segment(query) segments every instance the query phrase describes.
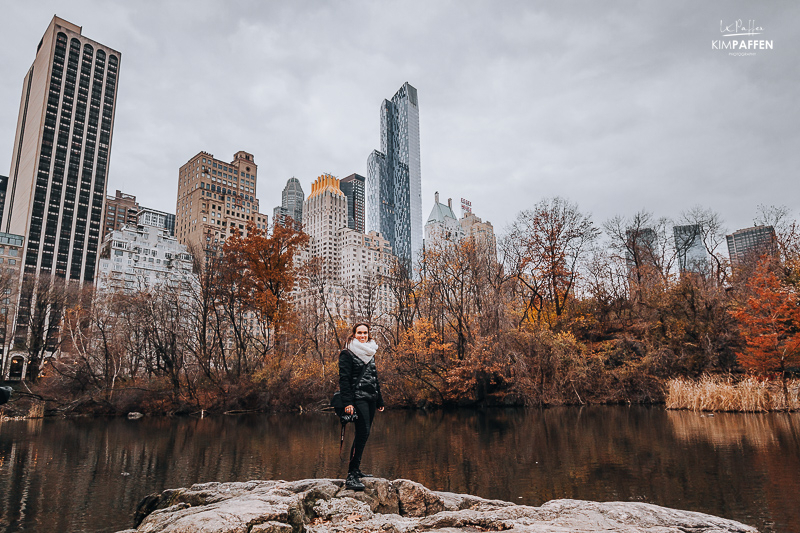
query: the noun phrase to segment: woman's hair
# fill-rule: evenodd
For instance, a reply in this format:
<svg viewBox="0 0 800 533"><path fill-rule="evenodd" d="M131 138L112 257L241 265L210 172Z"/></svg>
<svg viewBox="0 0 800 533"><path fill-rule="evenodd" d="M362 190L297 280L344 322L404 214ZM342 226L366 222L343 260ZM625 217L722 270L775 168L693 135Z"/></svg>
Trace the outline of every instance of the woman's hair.
<svg viewBox="0 0 800 533"><path fill-rule="evenodd" d="M372 340L371 333L371 329L369 324L364 322L360 322L355 324L352 328L351 333L348 337L345 346L349 346L350 342L355 338L356 331L358 327L363 326L367 327L368 333L368 341Z"/></svg>

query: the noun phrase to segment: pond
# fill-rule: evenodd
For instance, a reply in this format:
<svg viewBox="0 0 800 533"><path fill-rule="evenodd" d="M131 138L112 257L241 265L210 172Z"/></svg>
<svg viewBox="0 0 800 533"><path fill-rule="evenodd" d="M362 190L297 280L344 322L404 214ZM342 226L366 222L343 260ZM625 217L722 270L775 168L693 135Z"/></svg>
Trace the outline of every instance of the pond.
<svg viewBox="0 0 800 533"><path fill-rule="evenodd" d="M432 488L537 506L551 499L568 498L604 501L639 501L718 515L753 525L763 532L800 531L800 413L705 415L653 407L596 406L579 408L462 410L452 411L392 411L378 414L361 469L389 479L408 478ZM344 477L347 462L339 456L339 426L333 414L305 414L218 416L199 418L92 419L0 421L0 529L4 531L66 531L113 532L130 527L135 506L147 494L200 482Z"/></svg>

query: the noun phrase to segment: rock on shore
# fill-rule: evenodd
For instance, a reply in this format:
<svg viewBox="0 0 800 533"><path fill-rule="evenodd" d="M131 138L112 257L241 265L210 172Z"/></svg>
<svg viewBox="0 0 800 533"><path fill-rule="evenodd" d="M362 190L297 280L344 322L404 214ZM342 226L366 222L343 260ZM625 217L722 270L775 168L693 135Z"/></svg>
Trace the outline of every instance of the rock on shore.
<svg viewBox="0 0 800 533"><path fill-rule="evenodd" d="M129 529L119 533L335 533L353 532L374 533L408 533L426 531L462 532L507 531L530 533L605 532L691 533L758 532L753 528L737 522L695 512L676 510L644 503L616 502L603 503L574 500L553 500L539 507L517 505L503 501L482 499L474 496L432 491L415 482L402 479L392 481L376 478L363 480L367 490L360 492L346 491L341 480L313 479L292 482L278 481L261 481L197 484L187 488L169 490L146 497L139 505L135 519L138 529Z"/></svg>

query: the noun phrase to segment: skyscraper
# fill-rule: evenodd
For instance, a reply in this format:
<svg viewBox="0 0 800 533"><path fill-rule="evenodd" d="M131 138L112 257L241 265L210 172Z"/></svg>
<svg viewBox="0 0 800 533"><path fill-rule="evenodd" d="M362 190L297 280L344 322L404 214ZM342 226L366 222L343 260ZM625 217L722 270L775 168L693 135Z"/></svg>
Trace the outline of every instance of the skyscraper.
<svg viewBox="0 0 800 533"><path fill-rule="evenodd" d="M701 226L697 224L673 226L674 240L679 262L679 267L681 275L688 273L702 274L707 272L709 264L707 251L703 243Z"/></svg>
<svg viewBox="0 0 800 533"><path fill-rule="evenodd" d="M273 223L285 227L289 224L289 218L291 218L296 229L302 229L303 207L305 196L299 181L293 177L288 180L282 192L282 201L281 205L274 208L273 215Z"/></svg>
<svg viewBox="0 0 800 533"><path fill-rule="evenodd" d="M329 174L322 174L312 184L311 191L304 205L304 231L310 236L308 246L301 254L301 262L315 260L320 262L319 269L305 269L304 280L295 294L296 302L304 309L327 309L328 316L335 316L349 320L356 318L370 321L387 315L391 308L391 293L384 279L388 274L395 259L388 242L378 232L362 233L348 227L348 201L341 188L342 182Z"/></svg>
<svg viewBox="0 0 800 533"><path fill-rule="evenodd" d="M115 110L120 53L81 34L81 27L54 16L38 46L35 59L24 80L2 223L2 231L25 236L23 267L26 274L50 273L69 280L94 282L102 221Z"/></svg>
<svg viewBox="0 0 800 533"><path fill-rule="evenodd" d="M726 236L730 259L733 266L737 266L749 260L756 260L762 255L776 253L776 234L773 226L757 226L738 230L732 234Z"/></svg>
<svg viewBox="0 0 800 533"><path fill-rule="evenodd" d="M8 182L8 176L0 176L0 222L2 219L3 212L5 201L5 199Z"/></svg>
<svg viewBox="0 0 800 533"><path fill-rule="evenodd" d="M347 198L348 209L347 222L348 227L355 230L360 233L365 233L365 177L356 174L352 174L340 180L340 188Z"/></svg>
<svg viewBox="0 0 800 533"><path fill-rule="evenodd" d="M291 217L299 224L302 224L303 209L303 205L305 198L301 185L298 179L293 177L288 180L286 185L282 192L282 207L286 209Z"/></svg>
<svg viewBox="0 0 800 533"><path fill-rule="evenodd" d="M385 99L381 107L381 151L374 150L368 159L368 175L366 187L367 205L367 229L379 232L390 242L395 253L410 269L421 250L423 237L422 216L419 117L417 90L406 81L390 101Z"/></svg>

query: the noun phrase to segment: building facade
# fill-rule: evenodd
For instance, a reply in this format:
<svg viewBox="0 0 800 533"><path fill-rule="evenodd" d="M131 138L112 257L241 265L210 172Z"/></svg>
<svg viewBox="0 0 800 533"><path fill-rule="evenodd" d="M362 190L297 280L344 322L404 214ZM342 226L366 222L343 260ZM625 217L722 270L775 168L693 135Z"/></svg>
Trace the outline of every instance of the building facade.
<svg viewBox="0 0 800 533"><path fill-rule="evenodd" d="M137 218L140 207L134 195L126 194L116 189L114 196L108 195L106 198L106 206L104 212L103 231L103 240L112 231L121 229L124 225L135 226L137 222Z"/></svg>
<svg viewBox="0 0 800 533"><path fill-rule="evenodd" d="M452 209L452 199L448 199L448 204L443 204L439 202L439 193L436 191L434 205L426 223L424 233L426 242L441 241L445 240L455 242L460 242L463 238L464 234L463 229Z"/></svg>
<svg viewBox="0 0 800 533"><path fill-rule="evenodd" d="M0 176L0 221L2 220L2 216L5 202L6 193L8 182L8 176Z"/></svg>
<svg viewBox="0 0 800 533"><path fill-rule="evenodd" d="M175 214L141 206L139 213L147 212L149 217L154 220L157 218L163 226L169 232L172 237L175 237L175 223L176 219ZM137 219L138 221L138 214Z"/></svg>
<svg viewBox="0 0 800 533"><path fill-rule="evenodd" d="M391 244L394 252L410 269L422 248L423 232L422 222L421 177L418 98L416 89L406 82L393 97L391 101L385 99L381 107L381 151L375 150L368 158L368 173L366 184L367 229L383 234Z"/></svg>
<svg viewBox="0 0 800 533"><path fill-rule="evenodd" d="M283 227L293 227L298 230L302 230L303 210L303 205L305 200L305 196L299 181L293 177L288 180L282 192L282 202L280 206L276 206L273 211L273 225L279 225Z"/></svg>
<svg viewBox="0 0 800 533"><path fill-rule="evenodd" d="M105 238L101 251L97 279L97 291L119 291L130 294L168 288L179 290L187 290L193 282L192 258L185 246L178 243L165 226L165 218L161 211L142 209L135 225L125 225L120 229L114 230Z"/></svg>
<svg viewBox="0 0 800 533"><path fill-rule="evenodd" d="M220 161L207 152L200 152L180 168L178 192L175 220L175 235L179 243L187 245L192 252L220 249L225 240L237 231L246 236L248 223L252 223L257 229L266 231L268 227L268 215L259 213L259 202L255 195L257 179L257 167L252 154L239 150L231 162Z"/></svg>
<svg viewBox="0 0 800 533"><path fill-rule="evenodd" d="M16 309L19 294L24 238L20 235L0 233L0 347L0 379L21 379L25 369L26 357L16 356L12 370L12 357L10 353L13 344Z"/></svg>
<svg viewBox="0 0 800 533"><path fill-rule="evenodd" d="M303 206L304 220L303 231L309 235L308 254L310 258L321 258L324 262L322 267L325 278L332 283L338 283L339 265L339 257L336 234L338 229L347 227L347 200L340 188L338 179L329 174L323 174L313 182L311 191Z"/></svg>
<svg viewBox="0 0 800 533"><path fill-rule="evenodd" d="M372 321L388 318L394 306L392 294L386 281L396 260L388 241L375 231L365 234L350 228L340 228L337 232L337 243L339 258L339 272L338 276L341 293L339 307L343 315L351 320L355 319Z"/></svg>
<svg viewBox="0 0 800 533"><path fill-rule="evenodd" d="M94 281L101 235L121 54L82 35L81 27L54 16L39 44L34 61L24 80L2 223L3 231L25 237L23 264L25 274L49 274L81 283Z"/></svg>
<svg viewBox="0 0 800 533"><path fill-rule="evenodd" d="M472 212L466 212L459 222L463 232L465 239L472 239L477 247L486 251L493 262L497 261L497 246L493 226L489 221L483 221Z"/></svg>
<svg viewBox="0 0 800 533"><path fill-rule="evenodd" d="M281 206L285 209L287 214L292 218L295 223L302 227L303 213L303 205L305 200L305 196L300 183L296 178L293 177L288 180L286 185L282 192L282 202Z"/></svg>
<svg viewBox="0 0 800 533"><path fill-rule="evenodd" d="M680 274L690 273L701 274L707 273L710 267L708 253L702 239L702 229L700 225L696 224L689 225L673 226L673 232L676 252L677 252Z"/></svg>
<svg viewBox="0 0 800 533"><path fill-rule="evenodd" d="M488 221L483 221L472 212L466 212L460 220L456 218L452 204L452 199L448 198L447 204L439 203L439 192L436 192L434 205L425 226L425 240L426 246L437 246L445 242L459 243L467 239L471 239L476 247L487 252L489 261L496 262L497 257L496 242L492 224Z"/></svg>
<svg viewBox="0 0 800 533"><path fill-rule="evenodd" d="M361 233L365 233L365 188L366 178L357 174L352 174L340 180L340 188L347 198L348 208L348 215L347 224L349 228Z"/></svg>
<svg viewBox="0 0 800 533"><path fill-rule="evenodd" d="M305 286L296 291L295 300L303 308L316 310L327 308L330 315L349 320L354 318L371 319L388 314L391 307L390 296L385 280L395 259L390 243L377 232L362 233L348 227L348 205L347 198L340 188L341 182L331 175L323 174L312 185L312 189L304 205L304 230L310 237L308 247L300 256L300 263L317 262L316 268L306 269Z"/></svg>
<svg viewBox="0 0 800 533"><path fill-rule="evenodd" d="M739 265L749 260L756 259L761 255L775 253L776 249L776 234L773 226L757 226L738 230L732 234L726 236L730 260L733 266Z"/></svg>

